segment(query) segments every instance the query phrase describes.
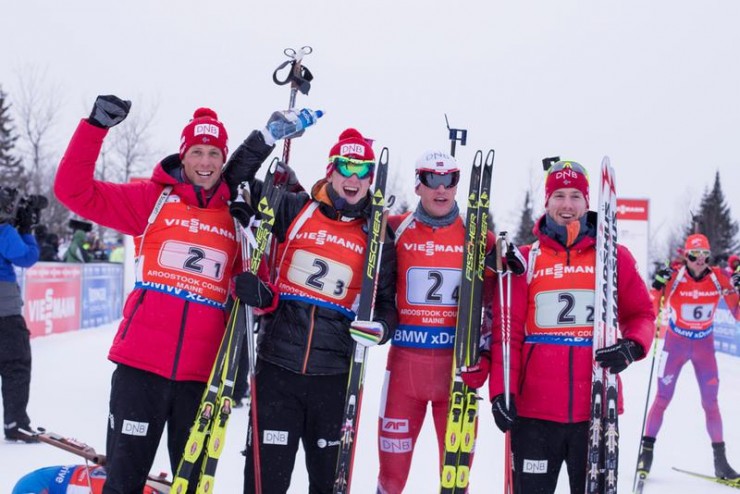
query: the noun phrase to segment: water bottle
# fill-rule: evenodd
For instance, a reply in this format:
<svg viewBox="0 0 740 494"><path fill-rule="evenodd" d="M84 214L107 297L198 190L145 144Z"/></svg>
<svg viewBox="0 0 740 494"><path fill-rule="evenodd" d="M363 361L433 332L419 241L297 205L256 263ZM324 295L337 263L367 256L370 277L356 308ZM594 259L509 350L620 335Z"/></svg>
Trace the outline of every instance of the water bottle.
<svg viewBox="0 0 740 494"><path fill-rule="evenodd" d="M279 118L268 123L267 128L275 141L301 133L307 127L314 124L317 120L323 116L322 110L313 110L305 108L296 113L294 120L288 120L284 118Z"/></svg>

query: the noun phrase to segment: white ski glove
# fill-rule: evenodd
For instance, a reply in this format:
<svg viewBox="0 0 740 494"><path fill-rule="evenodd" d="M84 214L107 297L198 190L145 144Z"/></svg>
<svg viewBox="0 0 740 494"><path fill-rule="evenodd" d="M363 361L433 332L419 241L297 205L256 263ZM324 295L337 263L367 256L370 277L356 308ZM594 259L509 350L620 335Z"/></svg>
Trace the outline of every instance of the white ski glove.
<svg viewBox="0 0 740 494"><path fill-rule="evenodd" d="M377 345L381 343L385 340L386 333L386 329L384 324L380 322L355 320L350 324L350 333L353 339L359 344L368 347Z"/></svg>

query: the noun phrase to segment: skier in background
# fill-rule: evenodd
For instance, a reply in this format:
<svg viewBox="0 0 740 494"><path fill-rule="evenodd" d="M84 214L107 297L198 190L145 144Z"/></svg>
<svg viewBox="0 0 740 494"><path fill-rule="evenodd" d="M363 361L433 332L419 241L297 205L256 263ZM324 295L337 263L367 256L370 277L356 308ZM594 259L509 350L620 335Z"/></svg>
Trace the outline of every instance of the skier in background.
<svg viewBox="0 0 740 494"><path fill-rule="evenodd" d="M518 494L554 493L562 463L566 464L572 494L584 493L586 482L593 353L592 346L596 252L596 213L589 212L589 185L587 171L574 161L558 161L548 170L545 186L545 214L535 225L534 232L538 239L534 244L521 248L528 263L526 275L512 277L511 322L511 393L509 407L505 404L501 343L501 328L499 298L496 292L493 297L492 363L489 384L493 415L497 426L504 432L510 429L513 460L514 492ZM652 343L655 316L647 289L638 272L634 258L624 246L619 245L617 250L618 318L622 337L617 344L598 350L597 361L612 373L619 373L634 361L642 358ZM618 406L622 412L622 394Z"/></svg>
<svg viewBox="0 0 740 494"><path fill-rule="evenodd" d="M262 316L258 340L257 379L256 393L259 432L249 430L248 439L258 438L261 458L262 493L287 493L299 443L303 444L310 484L309 492L327 494L333 491L353 339L366 346L383 343L390 338L397 322L395 304L396 267L392 233L388 230L382 250L373 321L355 321L355 311L360 289L367 237L368 220L371 203L370 188L375 172L375 156L370 143L354 128L342 132L337 143L330 148L326 177L316 182L310 193L285 191L273 227L273 235L278 239L276 283L280 300L275 311ZM268 129L254 132L233 154L224 173L235 183L246 180L250 185L252 202L256 209L265 185L254 177L260 167L242 161L248 156L265 153L254 144L255 137L270 153L275 140ZM252 442L247 447L244 493L255 493Z"/></svg>
<svg viewBox="0 0 740 494"><path fill-rule="evenodd" d="M94 180L95 163L109 129L126 119L131 103L111 95L97 97L90 116L79 123L57 171L54 190L58 199L73 211L98 223L136 237L136 255L139 268L135 287L126 301L121 322L108 356L117 365L112 377L106 450L107 478L103 492L107 494L141 493L166 426L170 463L173 473L178 467L223 335L228 316L225 306L232 286L241 301L256 307L269 306L273 301L272 292L252 273L240 273L232 283L238 250L233 221L227 203L234 192L222 178L222 168L228 152L226 129L212 109L199 108L182 131L179 152L163 159L155 168L151 179L135 183L117 184ZM196 490L198 469L193 469L189 492Z"/></svg>
<svg viewBox="0 0 740 494"><path fill-rule="evenodd" d="M684 247L684 261L675 274L671 267L659 270L652 285L656 292L661 292L665 295L664 304L669 310L669 324L660 358L656 396L648 414L637 467L638 471L649 473L652 465L655 441L662 424L664 414L672 399L677 381L684 364L691 360L699 386L702 405L705 412L706 426L713 450L715 475L722 478L737 479L740 475L729 465L726 455L722 422L718 401L719 376L715 353L713 329L717 305L723 297L729 309L736 315L739 296L727 276L718 268L709 266L711 251L708 239L703 234L693 234L687 237ZM740 273L733 280L740 286ZM655 293L655 298L660 300L660 293Z"/></svg>
<svg viewBox="0 0 740 494"><path fill-rule="evenodd" d="M380 466L377 491L382 494L402 493L407 480L416 441L425 417L427 405L431 403L433 419L437 436L441 466L443 460L446 423L447 419L458 305L457 294L460 286L465 236L465 226L455 199L460 175L459 167L454 157L440 151L427 151L419 157L415 166L416 183L415 192L420 198L415 211L389 217L389 226L394 230L398 265L397 294L399 325L393 336L388 357L378 425L378 443ZM489 232L490 248L494 236Z"/></svg>

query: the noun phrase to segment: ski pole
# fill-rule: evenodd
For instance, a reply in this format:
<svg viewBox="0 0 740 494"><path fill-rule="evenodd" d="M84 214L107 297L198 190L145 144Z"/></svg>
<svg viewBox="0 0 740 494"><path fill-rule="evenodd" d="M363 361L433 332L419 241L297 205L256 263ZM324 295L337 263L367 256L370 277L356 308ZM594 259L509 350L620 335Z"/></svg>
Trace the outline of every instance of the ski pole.
<svg viewBox="0 0 740 494"><path fill-rule="evenodd" d="M256 364L255 366L256 352L254 338L250 331L254 330L255 326L253 310L251 307L246 307L246 319L247 321L244 338L246 338L248 357L248 369L249 391L250 398L249 403L249 408L250 423L252 430L252 438L254 479L255 493L262 494L261 475L261 461L260 457L258 419L257 413L256 372ZM253 253L251 242L249 242L247 236L243 234L240 239L242 262L244 271L252 270L251 262ZM249 203L244 196L249 194L248 188L246 187L241 190L242 194L236 199ZM250 232L251 223L244 232ZM241 227L237 220L237 228ZM256 275L256 266L253 272Z"/></svg>
<svg viewBox="0 0 740 494"><path fill-rule="evenodd" d="M283 63L273 72L273 81L279 85L285 85L290 83L291 87L288 110L293 110L295 107L296 96L299 91L303 94L307 95L310 89L310 83L313 78L311 72L302 63L303 57L313 52L311 46L304 46L297 51L291 48L285 48L284 53L289 59ZM285 165L289 164L291 141L293 139L285 139L284 142L282 161ZM289 65L292 67L284 80L278 79L278 72Z"/></svg>
<svg viewBox="0 0 740 494"><path fill-rule="evenodd" d="M510 324L511 320L510 311L511 289L511 274L504 266L504 256L508 249L507 240L507 232L500 233L496 243L496 266L498 282L501 318L502 338L502 355L504 390L504 398L507 409L510 407ZM505 432L505 451L504 494L512 494L513 488L511 465L511 442L510 431ZM504 277L506 277L506 294L504 297Z"/></svg>
<svg viewBox="0 0 740 494"><path fill-rule="evenodd" d="M649 377L647 392L642 422L640 438L644 435L645 431L647 414L652 383L656 358L660 329L662 322L663 307L665 302L665 286L663 286L659 303L658 312L656 319L656 332L653 343L651 369ZM642 439L640 440L633 481L633 493L637 486L639 459L640 453L642 446Z"/></svg>
<svg viewBox="0 0 740 494"><path fill-rule="evenodd" d="M286 48L283 53L289 58L279 65L275 70L272 77L274 82L278 85L285 85L290 83L291 89L288 110L294 110L298 91L307 96L310 90L310 83L313 79L313 75L308 68L302 65L303 57L312 53L313 49L309 46L305 46L296 51L291 48ZM269 273L270 281L274 281L277 269L275 259L277 255L277 242L273 240L271 243L269 253ZM282 157L282 163L287 167L289 162L292 138L285 138ZM281 181L287 181L288 173L284 173L282 177L273 173L272 175L268 175L271 185L282 185ZM278 78L278 73L290 64L290 69L286 77L282 80Z"/></svg>

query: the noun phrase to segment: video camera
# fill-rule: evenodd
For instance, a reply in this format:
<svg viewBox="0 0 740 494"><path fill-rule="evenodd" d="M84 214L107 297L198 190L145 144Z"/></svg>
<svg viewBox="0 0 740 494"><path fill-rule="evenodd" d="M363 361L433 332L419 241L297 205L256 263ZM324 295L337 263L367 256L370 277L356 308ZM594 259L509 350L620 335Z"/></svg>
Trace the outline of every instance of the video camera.
<svg viewBox="0 0 740 494"><path fill-rule="evenodd" d="M20 195L18 189L7 187L0 187L0 223L8 222L15 227L18 223L18 217L28 210L32 217L32 226L39 223L41 210L49 206L49 200L44 195Z"/></svg>

